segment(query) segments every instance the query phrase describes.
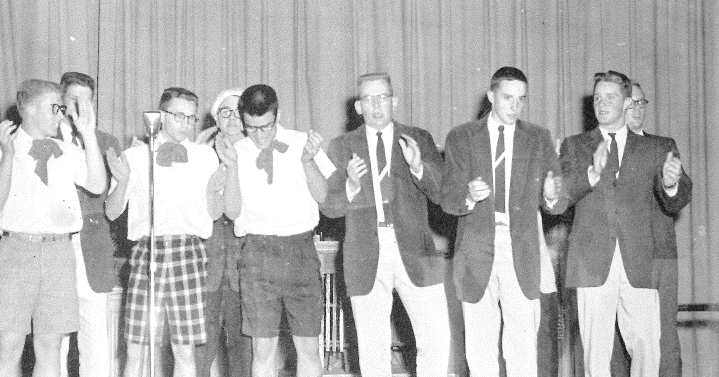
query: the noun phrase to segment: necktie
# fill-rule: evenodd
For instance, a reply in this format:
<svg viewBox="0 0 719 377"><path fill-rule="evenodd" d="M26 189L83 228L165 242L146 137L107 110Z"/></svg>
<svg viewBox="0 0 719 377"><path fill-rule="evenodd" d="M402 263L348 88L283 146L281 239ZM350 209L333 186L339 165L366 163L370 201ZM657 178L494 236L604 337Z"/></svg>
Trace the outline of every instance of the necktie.
<svg viewBox="0 0 719 377"><path fill-rule="evenodd" d="M495 151L495 178L494 182L495 190L495 196L494 207L496 212L505 212L505 162L506 160L504 156L505 149L504 142L504 125L498 126L499 134Z"/></svg>
<svg viewBox="0 0 719 377"><path fill-rule="evenodd" d="M389 224L393 223L393 220L390 205L393 195L393 189L391 179L388 172L382 178L380 181L380 186L382 197L383 208L385 219L385 223ZM378 174L381 174L387 164L385 148L382 136L382 132L378 131L376 135L378 138L376 148L376 154L378 170Z"/></svg>
<svg viewBox="0 0 719 377"><path fill-rule="evenodd" d="M48 138L44 139L34 139L28 154L37 162L36 166L34 171L46 186L48 183L48 177L47 166L50 156L57 158L61 156L63 153L58 144L53 140Z"/></svg>
<svg viewBox="0 0 719 377"><path fill-rule="evenodd" d="M607 164L605 168L610 176L612 181L616 180L617 174L619 170L618 145L616 141L616 133L607 133L611 138L610 149L607 161Z"/></svg>
<svg viewBox="0 0 719 377"><path fill-rule="evenodd" d="M272 185L273 181L273 151L276 150L281 153L285 153L288 149L288 145L275 139L274 139L269 146L261 150L256 160L256 167L260 170L264 170L267 174L267 183Z"/></svg>
<svg viewBox="0 0 719 377"><path fill-rule="evenodd" d="M187 151L186 147L179 143L171 142L163 142L159 147L157 151L156 161L158 165L165 167L170 167L174 162L179 163L188 163L188 158Z"/></svg>

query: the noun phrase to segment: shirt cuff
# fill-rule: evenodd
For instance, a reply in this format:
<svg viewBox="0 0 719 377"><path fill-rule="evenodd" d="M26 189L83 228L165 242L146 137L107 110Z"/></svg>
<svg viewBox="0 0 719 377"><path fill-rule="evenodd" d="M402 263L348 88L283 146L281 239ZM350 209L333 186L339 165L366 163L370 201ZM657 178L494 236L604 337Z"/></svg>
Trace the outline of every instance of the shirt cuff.
<svg viewBox="0 0 719 377"><path fill-rule="evenodd" d="M419 180L421 180L423 175L424 165L422 164L421 163L420 168L418 173L414 173L416 172L410 168L410 170L411 174L417 178Z"/></svg>
<svg viewBox="0 0 719 377"><path fill-rule="evenodd" d="M469 211L472 211L474 207L476 204L476 202L468 198L466 198L465 201L465 203Z"/></svg>
<svg viewBox="0 0 719 377"><path fill-rule="evenodd" d="M665 192L669 197L673 197L677 195L679 183L677 182L673 187L669 188L667 188L662 185L663 188Z"/></svg>
<svg viewBox="0 0 719 377"><path fill-rule="evenodd" d="M592 168L592 166L589 166L587 169L587 176L591 187L594 187L600 180L601 176L598 176L594 179L593 180L589 172Z"/></svg>

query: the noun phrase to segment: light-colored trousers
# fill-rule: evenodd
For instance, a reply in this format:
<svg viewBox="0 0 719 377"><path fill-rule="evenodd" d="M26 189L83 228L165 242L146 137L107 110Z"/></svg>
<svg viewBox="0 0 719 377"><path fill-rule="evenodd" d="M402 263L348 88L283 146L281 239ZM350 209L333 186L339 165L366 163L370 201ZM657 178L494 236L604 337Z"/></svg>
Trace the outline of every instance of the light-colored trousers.
<svg viewBox="0 0 719 377"><path fill-rule="evenodd" d="M618 325L627 349L632 359L631 368L631 376L640 377L658 376L660 361L660 338L661 334L659 297L656 289L642 288L634 288L629 283L617 242L606 283L598 287L577 288L578 320L584 353L585 376L598 377L610 377L610 363L614 340L615 320Z"/></svg>
<svg viewBox="0 0 719 377"><path fill-rule="evenodd" d="M378 231L380 249L377 274L372 291L365 296L352 296L351 301L357 333L361 374L364 377L385 377L392 376L391 367L391 349L392 335L390 317L393 301L393 289L396 289L410 319L415 337L417 350L417 377L434 377L447 375L450 349L450 335L447 300L443 283L426 287L417 287L410 280L401 258L394 230L390 228L380 227Z"/></svg>
<svg viewBox="0 0 719 377"><path fill-rule="evenodd" d="M97 293L93 291L88 282L79 234L73 234L72 239L75 250L79 313L78 347L79 351L79 376L84 377L111 377L112 356L111 338L109 325L110 313L110 293ZM61 356L62 376L66 377L68 372L67 363L67 355L69 348L69 336L65 336L62 343Z"/></svg>
<svg viewBox="0 0 719 377"><path fill-rule="evenodd" d="M529 300L522 291L514 269L509 226L496 226L493 266L487 287L482 298L476 303L462 303L464 317L466 356L471 376L500 376L499 358L500 330L503 356L506 362L507 377L528 377L537 376L537 333L539 328L541 311L539 299Z"/></svg>

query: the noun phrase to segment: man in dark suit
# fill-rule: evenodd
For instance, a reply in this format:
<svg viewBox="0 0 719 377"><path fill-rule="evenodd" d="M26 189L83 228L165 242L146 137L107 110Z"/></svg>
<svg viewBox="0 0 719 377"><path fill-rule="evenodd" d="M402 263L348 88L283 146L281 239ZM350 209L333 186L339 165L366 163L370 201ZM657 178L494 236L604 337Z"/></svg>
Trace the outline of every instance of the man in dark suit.
<svg viewBox="0 0 719 377"><path fill-rule="evenodd" d="M652 287L657 289L659 295L661 331L660 348L661 356L659 376L664 377L673 377L682 375L680 345L676 326L678 283L677 249L675 228L674 224L678 214L665 213L655 200L652 207L650 222L654 241L654 261L652 275ZM648 101L639 83L633 82L631 96L633 103L627 114L625 122L630 131L643 136L656 139L674 152L675 156L679 156L675 141L670 138L647 134L643 129ZM614 351L612 357L612 375L620 377L629 375L629 361L621 343L617 341L618 334L615 334ZM691 192L692 182L683 170L680 180L685 183L678 187L682 192L677 194L691 199Z"/></svg>
<svg viewBox="0 0 719 377"><path fill-rule="evenodd" d="M331 141L328 154L337 169L328 183L328 197L322 208L328 217L346 217L346 234L343 246L344 274L347 292L350 297L357 331L361 374L368 376L391 376L391 337L390 316L393 299L393 288L397 291L410 318L417 345L417 377L447 375L449 352L449 325L447 304L443 281L445 257L437 252L428 226L427 199L437 202L441 184L442 160L430 134L424 130L399 124L392 119L392 112L399 102L393 94L390 77L385 72L361 75L358 80L358 100L354 102L357 113L363 115L364 125Z"/></svg>
<svg viewBox="0 0 719 377"><path fill-rule="evenodd" d="M111 229L111 224L104 214L104 202L107 196L107 191L100 195L92 194L79 186L77 190L84 224L81 233L73 235L73 243L75 247L77 268L77 282L79 305L80 325L78 333L80 376L107 376L111 375L112 341L108 332L110 318L110 294L117 283L114 254L117 248ZM78 112L76 104L80 98L93 102L95 85L94 80L88 75L77 72L66 72L62 77L60 83L64 91L63 100L69 114ZM60 125L58 137L63 140L71 142L84 149L83 138L76 129L70 117L66 117ZM119 149L119 142L114 136L99 130L95 130L100 151L104 159L109 148ZM118 229L113 225L113 232ZM63 342L67 344L68 336Z"/></svg>
<svg viewBox="0 0 719 377"><path fill-rule="evenodd" d="M471 375L499 376L499 343L502 320L504 324L502 346L508 376L537 376L537 333L540 317L540 237L537 212L542 207L553 212L561 211L563 202L557 202L561 184L558 159L548 130L518 119L526 102L527 79L521 70L513 67L502 67L493 75L487 95L492 105L491 113L481 119L458 126L449 133L445 146L446 165L440 204L446 212L459 216L454 259L454 279L458 298L462 301L465 329L466 355Z"/></svg>
<svg viewBox="0 0 719 377"><path fill-rule="evenodd" d="M568 190L566 194L569 204L575 204L574 222L569 240L566 280L566 287L577 287L578 319L584 351L584 364L587 375L609 375L615 319L632 360L631 376L656 376L659 371L660 349L660 305L657 291L652 285L655 251L655 240L650 219L655 201L665 213L676 214L689 202L688 180L683 178L681 163L675 149L658 139L643 137L629 131L625 124L625 113L633 104L631 96L631 81L621 73L610 71L595 75L594 96L594 109L599 125L597 129L568 138L562 144L560 158Z"/></svg>

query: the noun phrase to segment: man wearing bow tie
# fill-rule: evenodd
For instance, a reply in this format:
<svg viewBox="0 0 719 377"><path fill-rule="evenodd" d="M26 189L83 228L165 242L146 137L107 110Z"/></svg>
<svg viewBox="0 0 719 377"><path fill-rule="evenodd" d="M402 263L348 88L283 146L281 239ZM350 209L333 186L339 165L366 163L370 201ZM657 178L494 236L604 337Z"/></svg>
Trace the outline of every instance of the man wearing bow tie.
<svg viewBox="0 0 719 377"><path fill-rule="evenodd" d="M26 336L32 329L36 360L34 375L56 376L60 374L60 349L63 336L78 330L78 302L76 286L74 251L70 236L82 229L83 221L75 185L81 186L94 194L101 194L107 186L105 168L95 135L95 115L89 100L83 99L78 101L77 111L68 112L85 142L85 152L69 142L53 140L66 109L62 101L62 88L57 84L40 80L29 80L22 83L17 94L17 106L24 123L17 128L9 121L0 122L0 228L2 232L0 243L0 359L0 376L20 376L20 359Z"/></svg>
<svg viewBox="0 0 719 377"><path fill-rule="evenodd" d="M175 376L195 376L196 370L194 355L195 344L206 343L203 294L206 276L206 256L202 240L211 236L213 219L220 218L223 204L221 193L224 181L216 153L211 147L191 142L188 138L192 133L197 117L198 100L195 94L183 88L168 88L163 92L160 102L162 128L156 140L154 175L155 239L149 240L149 183L148 146L142 145L129 148L118 159L112 149L107 155L113 177L111 190L106 205L107 217L114 220L128 207L128 239L138 241L132 252L126 306L125 332L128 342L128 355L125 371L127 377L142 375L143 357L149 337L159 334L148 334L149 311L148 274L149 243L154 242L157 263L156 281L158 332L163 328L163 320L168 319L171 334Z"/></svg>
<svg viewBox="0 0 719 377"><path fill-rule="evenodd" d="M243 334L253 337L253 352L252 375L258 377L277 376L278 339L283 308L286 312L297 354L297 376L320 376L321 372L318 344L322 315L322 286L319 269L320 265L313 241L313 230L319 222L318 203L324 202L327 190L325 177L332 173L334 167L329 164L327 170L321 170L322 161L328 161L320 146L322 136L311 130L307 133L286 129L278 123L278 100L275 90L267 85L259 84L248 87L241 95L238 106L241 119L248 137L217 150L228 169L228 176L225 200L227 218L234 219L236 237L246 237L240 256L240 284Z"/></svg>

